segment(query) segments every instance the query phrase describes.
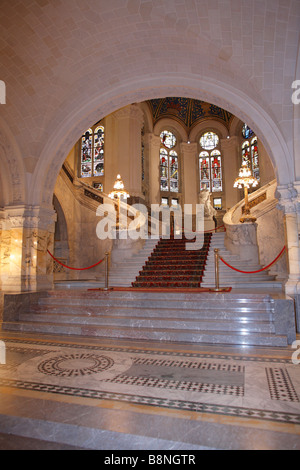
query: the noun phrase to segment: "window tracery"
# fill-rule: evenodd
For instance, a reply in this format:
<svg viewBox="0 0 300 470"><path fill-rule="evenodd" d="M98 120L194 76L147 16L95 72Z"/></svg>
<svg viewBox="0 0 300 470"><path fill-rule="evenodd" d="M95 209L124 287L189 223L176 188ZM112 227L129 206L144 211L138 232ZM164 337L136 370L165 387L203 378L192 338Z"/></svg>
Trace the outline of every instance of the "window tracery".
<svg viewBox="0 0 300 470"><path fill-rule="evenodd" d="M258 180L260 179L259 160L258 144L256 135L254 133L245 123L242 129L242 135L244 139L245 139L242 144L242 164L246 163L247 165L252 171L253 176Z"/></svg>
<svg viewBox="0 0 300 470"><path fill-rule="evenodd" d="M81 152L80 173L80 177L104 176L104 126L101 125L94 128L89 128L83 135L81 139Z"/></svg>
<svg viewBox="0 0 300 470"><path fill-rule="evenodd" d="M199 154L200 183L200 190L207 189L211 192L221 192L223 188L222 187L222 164L221 153L219 149L217 148L219 144L219 139L218 135L211 131L209 132L205 132L200 138L200 145L202 149Z"/></svg>
<svg viewBox="0 0 300 470"><path fill-rule="evenodd" d="M176 193L179 192L179 166L178 153L174 149L177 143L176 136L171 132L167 130L163 130L160 135L161 142L160 153L160 191L167 191Z"/></svg>

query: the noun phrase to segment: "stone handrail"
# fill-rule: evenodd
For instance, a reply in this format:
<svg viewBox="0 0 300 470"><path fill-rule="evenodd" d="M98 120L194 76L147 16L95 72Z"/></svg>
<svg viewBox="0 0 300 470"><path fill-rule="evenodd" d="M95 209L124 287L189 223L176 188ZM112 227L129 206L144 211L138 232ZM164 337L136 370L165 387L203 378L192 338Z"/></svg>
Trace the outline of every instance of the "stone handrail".
<svg viewBox="0 0 300 470"><path fill-rule="evenodd" d="M237 255L244 260L250 260L256 263L259 263L259 252L257 240L257 223L241 223L239 220L242 215L242 209L244 205L244 199L228 210L224 216L223 221L226 229L225 246L231 253ZM274 197L277 183L275 179L249 195L249 202L251 207L251 201L253 206L251 213L255 215L260 212L260 204L263 202L264 207L272 208L276 206L277 201ZM259 214L262 215L263 211Z"/></svg>

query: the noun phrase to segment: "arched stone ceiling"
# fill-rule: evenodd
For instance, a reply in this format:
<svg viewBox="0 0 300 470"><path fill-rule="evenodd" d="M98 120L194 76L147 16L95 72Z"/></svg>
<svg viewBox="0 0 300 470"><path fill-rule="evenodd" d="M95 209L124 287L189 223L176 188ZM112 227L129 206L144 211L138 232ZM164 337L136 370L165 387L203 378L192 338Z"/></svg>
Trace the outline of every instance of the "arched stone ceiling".
<svg viewBox="0 0 300 470"><path fill-rule="evenodd" d="M38 204L45 192L45 186L49 188L47 200L52 200L54 182L63 161L83 130L100 118L128 104L158 98L177 96L206 101L229 111L254 129L273 159L281 184L291 184L294 180L294 111L291 99L291 85L296 76L296 65L299 43L300 0L177 0L30 0L1 0L0 29L1 80L6 83L6 104L1 106L1 116L13 137L9 152L0 149L2 159L7 161L7 168L16 167L10 162L17 161L17 154L23 159L25 168L20 174L28 204ZM12 200L20 201L19 191ZM15 174L10 170L12 180Z"/></svg>
<svg viewBox="0 0 300 470"><path fill-rule="evenodd" d="M215 105L202 101L194 99L181 97L167 97L163 99L154 99L147 101L152 113L154 124L154 126L159 119L169 117L176 120L185 126L187 131L189 131L197 124L203 120L211 119L220 120L229 129L230 123L234 116L229 112Z"/></svg>

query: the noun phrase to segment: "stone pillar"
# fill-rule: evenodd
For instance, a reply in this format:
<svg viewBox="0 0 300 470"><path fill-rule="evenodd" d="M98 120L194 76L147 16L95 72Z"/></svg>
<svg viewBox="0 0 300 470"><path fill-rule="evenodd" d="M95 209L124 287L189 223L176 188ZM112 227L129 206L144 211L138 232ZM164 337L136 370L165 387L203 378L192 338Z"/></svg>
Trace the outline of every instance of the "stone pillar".
<svg viewBox="0 0 300 470"><path fill-rule="evenodd" d="M241 161L240 148L239 144L238 137L234 136L227 139L221 139L222 170L223 172L223 193L225 190L225 201L226 209L229 209L239 202L240 198L240 193L235 187L233 189L234 181L238 176L239 169L241 165Z"/></svg>
<svg viewBox="0 0 300 470"><path fill-rule="evenodd" d="M145 149L148 153L149 159L149 204L160 204L160 162L159 153L161 142L160 137L150 133L146 134L144 138L145 145Z"/></svg>
<svg viewBox="0 0 300 470"><path fill-rule="evenodd" d="M129 192L130 196L143 197L142 190L142 169L141 154L142 150L141 145L141 132L143 124L143 113L139 106L134 104L132 104L119 110L113 114L117 123L117 132L116 137L118 141L117 148L118 172L121 176L127 191Z"/></svg>
<svg viewBox="0 0 300 470"><path fill-rule="evenodd" d="M108 194L113 188L117 175L120 171L119 166L118 156L119 150L118 151L117 130L117 121L114 116L114 114L109 114L111 115L105 117L105 157L104 180L104 192Z"/></svg>
<svg viewBox="0 0 300 470"><path fill-rule="evenodd" d="M288 265L288 280L285 286L286 293L292 295L300 295L300 258L299 235L298 229L299 197L297 190L293 185L288 185L284 186L278 186L276 192L276 197L279 197L278 208L284 212L285 230L285 242L287 251Z"/></svg>
<svg viewBox="0 0 300 470"><path fill-rule="evenodd" d="M197 163L197 142L194 143L181 143L180 148L181 154L181 158L182 166L181 164L182 174L181 181L183 181L183 186L182 190L183 196L183 204L193 204L193 213L195 214L196 209L196 205L198 202L199 178L199 171Z"/></svg>
<svg viewBox="0 0 300 470"><path fill-rule="evenodd" d="M52 260L47 253L47 248L53 253L55 221L56 215L54 210L42 208L38 206L20 206L5 207L2 212L0 222L1 231L0 268L0 281L2 290L15 292L30 291L49 289L53 288L53 265Z"/></svg>

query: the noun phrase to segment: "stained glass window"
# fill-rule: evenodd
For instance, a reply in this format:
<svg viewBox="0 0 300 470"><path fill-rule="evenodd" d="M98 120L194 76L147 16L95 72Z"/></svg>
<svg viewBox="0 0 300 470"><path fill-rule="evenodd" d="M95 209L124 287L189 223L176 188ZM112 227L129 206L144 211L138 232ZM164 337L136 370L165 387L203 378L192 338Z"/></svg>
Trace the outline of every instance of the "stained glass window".
<svg viewBox="0 0 300 470"><path fill-rule="evenodd" d="M211 186L212 192L215 192L222 191L222 175L221 160L221 156L220 151L216 150L212 150L210 159L211 165Z"/></svg>
<svg viewBox="0 0 300 470"><path fill-rule="evenodd" d="M260 179L259 168L259 161L258 148L257 137L255 136L251 141L251 154L252 168L252 172L254 177L259 180Z"/></svg>
<svg viewBox="0 0 300 470"><path fill-rule="evenodd" d="M248 125L245 123L243 126L242 130L242 134L245 139L249 139L252 135L253 137L254 132L250 129Z"/></svg>
<svg viewBox="0 0 300 470"><path fill-rule="evenodd" d="M91 129L88 129L82 137L81 142L81 176L83 177L87 177L92 176L92 137L93 133Z"/></svg>
<svg viewBox="0 0 300 470"><path fill-rule="evenodd" d="M103 176L104 174L104 126L100 126L95 129L94 134L94 176Z"/></svg>
<svg viewBox="0 0 300 470"><path fill-rule="evenodd" d="M103 184L98 182L94 182L93 185L94 188L102 192L103 192Z"/></svg>
<svg viewBox="0 0 300 470"><path fill-rule="evenodd" d="M253 176L258 180L260 179L259 164L259 158L257 138L252 131L245 123L242 130L242 135L246 140L242 144L242 163L246 163L247 165L252 171ZM247 140L252 137L251 141Z"/></svg>
<svg viewBox="0 0 300 470"><path fill-rule="evenodd" d="M200 153L200 190L206 189L211 190L210 185L210 168L209 153L205 151L201 152Z"/></svg>
<svg viewBox="0 0 300 470"><path fill-rule="evenodd" d="M171 149L176 146L176 139L175 135L171 132L167 130L165 130L160 134L161 142L166 148Z"/></svg>
<svg viewBox="0 0 300 470"><path fill-rule="evenodd" d="M81 168L80 177L104 176L104 126L98 126L93 131L90 127L84 134L81 139Z"/></svg>
<svg viewBox="0 0 300 470"><path fill-rule="evenodd" d="M176 136L171 132L165 129L160 135L161 140L160 157L160 187L161 191L175 192L179 192L179 164L178 153L174 149L177 143Z"/></svg>
<svg viewBox="0 0 300 470"><path fill-rule="evenodd" d="M250 146L249 141L245 141L242 145L242 163L246 163L249 168L251 167L250 152Z"/></svg>
<svg viewBox="0 0 300 470"><path fill-rule="evenodd" d="M200 141L200 146L206 150L201 151L199 155L200 184L200 190L207 189L211 192L222 192L222 168L221 155L220 151L216 148L219 143L219 138L216 133L211 132L207 132L201 136Z"/></svg>
<svg viewBox="0 0 300 470"><path fill-rule="evenodd" d="M218 145L219 141L219 137L215 133L211 132L207 132L203 134L200 139L200 144L203 149L207 150L211 150L213 149Z"/></svg>
<svg viewBox="0 0 300 470"><path fill-rule="evenodd" d="M174 151L170 151L169 155L169 159L170 179L170 191L173 192L178 192L178 160L177 153Z"/></svg>
<svg viewBox="0 0 300 470"><path fill-rule="evenodd" d="M160 150L160 185L161 191L167 191L169 190L168 177L168 151L162 148Z"/></svg>

